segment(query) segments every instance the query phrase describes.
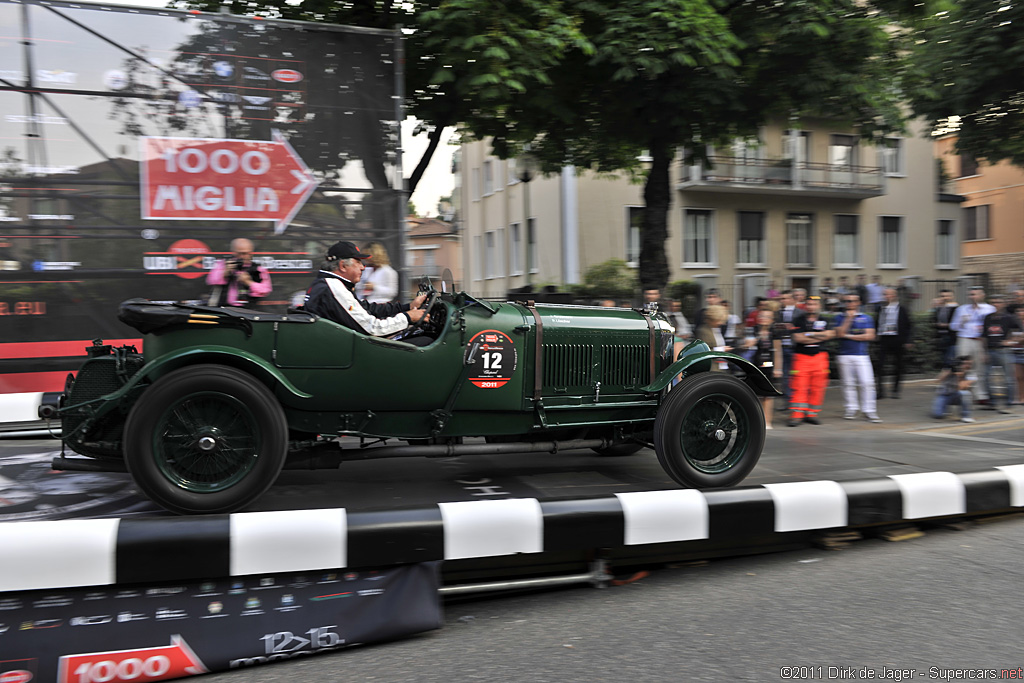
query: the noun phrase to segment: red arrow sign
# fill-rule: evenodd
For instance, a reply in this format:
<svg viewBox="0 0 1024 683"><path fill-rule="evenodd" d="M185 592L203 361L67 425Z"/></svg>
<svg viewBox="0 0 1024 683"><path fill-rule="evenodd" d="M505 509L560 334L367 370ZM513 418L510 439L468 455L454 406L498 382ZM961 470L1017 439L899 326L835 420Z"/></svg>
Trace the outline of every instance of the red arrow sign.
<svg viewBox="0 0 1024 683"><path fill-rule="evenodd" d="M281 233L316 188L317 180L279 131L273 131L273 141L192 138L141 137L141 176L142 214L145 219L201 220L271 220L276 222L275 233Z"/></svg>
<svg viewBox="0 0 1024 683"><path fill-rule="evenodd" d="M121 681L158 681L205 673L209 671L179 635L173 635L169 646L62 656L59 661L58 683L78 683L82 681L108 681L114 683Z"/></svg>

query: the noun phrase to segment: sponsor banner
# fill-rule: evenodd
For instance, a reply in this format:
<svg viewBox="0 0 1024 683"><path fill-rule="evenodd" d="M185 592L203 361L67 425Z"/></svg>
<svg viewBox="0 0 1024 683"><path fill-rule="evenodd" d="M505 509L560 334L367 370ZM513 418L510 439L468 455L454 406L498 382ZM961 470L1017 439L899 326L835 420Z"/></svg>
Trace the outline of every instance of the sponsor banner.
<svg viewBox="0 0 1024 683"><path fill-rule="evenodd" d="M18 659L0 660L0 683L55 681L59 683L117 683L123 681L157 681L222 670L237 669L339 650L351 645L393 639L441 627L438 563L425 563L382 570L292 573L156 586L92 588L0 594L0 651L17 653Z"/></svg>
<svg viewBox="0 0 1024 683"><path fill-rule="evenodd" d="M143 259L143 267L148 273L171 274L183 279L194 279L204 277L214 266L217 260L231 257L230 252L211 252L204 242L193 239L183 239L175 242L164 252L146 252ZM313 262L306 253L286 252L261 252L253 255L253 261L262 266L272 273L279 272L296 272L307 273L313 270Z"/></svg>
<svg viewBox="0 0 1024 683"><path fill-rule="evenodd" d="M276 233L282 232L316 188L317 179L280 133L273 130L272 141L153 137L140 137L142 214L145 219L197 220L269 220L276 222ZM253 95L243 95L249 98L248 106L266 107L270 99ZM252 67L246 67L256 73L264 73Z"/></svg>

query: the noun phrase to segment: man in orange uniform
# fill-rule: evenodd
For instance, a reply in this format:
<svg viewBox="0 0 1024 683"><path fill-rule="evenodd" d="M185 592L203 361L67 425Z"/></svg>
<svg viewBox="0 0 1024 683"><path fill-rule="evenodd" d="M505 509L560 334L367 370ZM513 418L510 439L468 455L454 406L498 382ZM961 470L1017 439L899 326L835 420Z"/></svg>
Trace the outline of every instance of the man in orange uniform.
<svg viewBox="0 0 1024 683"><path fill-rule="evenodd" d="M819 296L809 296L806 301L806 308L803 314L793 321L794 327L792 338L794 351L791 384L792 392L791 405L792 411L788 426L795 427L802 421L816 425L820 424L818 416L821 410L829 377L829 356L822 344L835 336L835 331L830 328L828 321L821 317L821 301Z"/></svg>

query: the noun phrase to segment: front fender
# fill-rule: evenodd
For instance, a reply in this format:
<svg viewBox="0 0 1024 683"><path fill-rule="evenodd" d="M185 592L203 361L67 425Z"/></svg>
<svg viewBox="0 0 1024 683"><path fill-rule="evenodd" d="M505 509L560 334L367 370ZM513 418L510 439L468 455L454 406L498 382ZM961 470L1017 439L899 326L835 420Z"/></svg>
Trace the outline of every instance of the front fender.
<svg viewBox="0 0 1024 683"><path fill-rule="evenodd" d="M680 354L680 358L659 374L655 381L640 390L654 394L669 386L673 379L681 373L685 375L711 370L714 361L724 361L743 370L745 374L744 380L755 393L764 396L782 396L782 392L776 389L769 378L753 363L739 356L723 352L710 351L705 343L701 342L688 345Z"/></svg>

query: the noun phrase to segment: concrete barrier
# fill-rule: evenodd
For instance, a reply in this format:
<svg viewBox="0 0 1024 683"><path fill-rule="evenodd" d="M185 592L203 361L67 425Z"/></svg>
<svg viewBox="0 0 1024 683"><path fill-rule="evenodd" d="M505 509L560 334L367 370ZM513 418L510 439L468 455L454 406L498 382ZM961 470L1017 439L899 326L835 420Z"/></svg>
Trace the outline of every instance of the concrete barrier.
<svg viewBox="0 0 1024 683"><path fill-rule="evenodd" d="M2 523L0 531L0 592L198 579L326 569L383 567L432 561L503 557L524 554L712 541L719 545L760 534L782 534L991 513L1024 506L1024 464L966 473L934 472L895 475L868 480L795 482L712 491L686 489L616 494L612 496L565 500L512 499L445 503L410 510L351 511L341 508L184 517L134 518Z"/></svg>

